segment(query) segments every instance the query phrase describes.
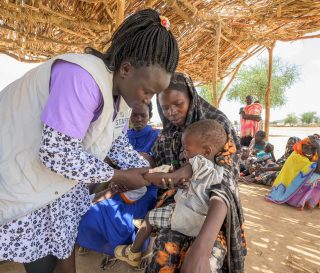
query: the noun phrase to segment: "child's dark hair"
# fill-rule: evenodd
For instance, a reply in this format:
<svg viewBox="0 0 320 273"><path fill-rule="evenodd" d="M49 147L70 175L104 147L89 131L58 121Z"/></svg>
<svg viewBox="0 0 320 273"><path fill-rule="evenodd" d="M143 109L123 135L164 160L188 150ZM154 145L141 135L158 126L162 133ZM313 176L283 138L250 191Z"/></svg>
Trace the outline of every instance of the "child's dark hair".
<svg viewBox="0 0 320 273"><path fill-rule="evenodd" d="M255 136L259 136L263 138L267 137L266 136L266 132L264 131L260 130L256 132Z"/></svg>
<svg viewBox="0 0 320 273"><path fill-rule="evenodd" d="M172 33L163 26L161 24L159 13L152 9L144 9L133 14L125 19L124 21L114 33L108 43L111 43L106 53L102 53L92 48L86 48L86 52L94 55L102 59L108 68L110 70L114 72L118 71L123 60L128 61L135 67L147 66L157 64L168 72L173 73L177 67L179 56L179 51L177 42Z"/></svg>
<svg viewBox="0 0 320 273"><path fill-rule="evenodd" d="M227 141L227 135L225 131L225 130L221 124L214 120L206 119L191 123L185 130L183 134L186 135L194 134L198 137L200 142L204 145L209 144L214 145L217 149L218 151L222 151Z"/></svg>

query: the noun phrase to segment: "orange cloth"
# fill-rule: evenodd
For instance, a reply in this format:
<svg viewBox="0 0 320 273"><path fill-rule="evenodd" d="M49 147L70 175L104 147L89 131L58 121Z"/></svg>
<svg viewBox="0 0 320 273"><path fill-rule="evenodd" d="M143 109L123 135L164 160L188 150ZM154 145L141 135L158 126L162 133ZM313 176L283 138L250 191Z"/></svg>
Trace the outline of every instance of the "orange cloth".
<svg viewBox="0 0 320 273"><path fill-rule="evenodd" d="M261 129L260 128L261 121L256 121L244 119L241 117L240 121L241 125L241 137L251 136L254 137L257 131ZM262 105L259 103L252 103L254 104L247 105L243 110L245 114L260 116L262 111Z"/></svg>
<svg viewBox="0 0 320 273"><path fill-rule="evenodd" d="M295 152L303 156L305 156L302 151L302 147L303 143L305 145L311 145L310 139L308 138L306 138L294 144L293 149ZM319 154L315 153L311 160L311 161L316 162L318 159L318 155Z"/></svg>

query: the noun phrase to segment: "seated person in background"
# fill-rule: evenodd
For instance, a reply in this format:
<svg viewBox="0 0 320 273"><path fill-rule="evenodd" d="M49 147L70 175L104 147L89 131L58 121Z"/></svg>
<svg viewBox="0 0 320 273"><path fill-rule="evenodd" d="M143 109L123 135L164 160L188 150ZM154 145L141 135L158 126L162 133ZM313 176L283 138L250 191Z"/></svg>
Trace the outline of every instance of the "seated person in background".
<svg viewBox="0 0 320 273"><path fill-rule="evenodd" d="M239 174L242 176L246 176L239 179L240 182L249 183L253 183L262 184L266 185L264 175L268 174L266 173L262 174L261 171L262 168L273 168L277 166L273 153L274 147L271 143L267 143L265 147L265 150L258 153L256 157L252 157L254 156L248 158L249 165L246 171L242 172L243 175Z"/></svg>
<svg viewBox="0 0 320 273"><path fill-rule="evenodd" d="M286 203L292 206L302 209L306 206L309 208L314 208L320 203L320 160L319 156L320 152L320 140L319 135L315 134L296 143L293 147L293 151L290 156L286 160L269 193L266 197L267 200L278 204Z"/></svg>
<svg viewBox="0 0 320 273"><path fill-rule="evenodd" d="M270 143L266 143L264 150L257 153L256 156L256 163L258 163L262 165L265 165L271 161L274 163L276 161L275 158L273 151L274 151L274 146Z"/></svg>
<svg viewBox="0 0 320 273"><path fill-rule="evenodd" d="M251 155L256 156L258 152L264 151L266 144L267 144L266 139L266 134L264 131L260 130L259 132L258 130L254 137L251 141L249 146L250 154Z"/></svg>
<svg viewBox="0 0 320 273"><path fill-rule="evenodd" d="M210 199L210 187L221 184L224 171L223 165L230 164L230 154L237 152L234 144L230 149L227 135L223 127L217 122L213 120L201 120L188 126L185 130L182 136L182 143L186 158L192 166L193 172L193 176L191 177L189 187L183 189L179 189L175 196L175 202L163 207L158 207L150 211L138 232L135 240L132 245L124 245L118 246L115 250L115 256L119 259L133 266L139 266L141 257L141 249L145 241L149 236L153 227L160 228L170 228L188 236L196 237L201 229L208 211ZM228 153L225 153L225 146L228 146Z"/></svg>
<svg viewBox="0 0 320 273"><path fill-rule="evenodd" d="M279 172L287 159L293 151L293 147L295 143L299 142L301 139L297 137L290 137L287 142L285 152L283 156L282 156L277 160L275 165L273 165L257 166L256 170L259 174L260 178L261 176L260 184L262 184L270 186L276 178L279 173Z"/></svg>
<svg viewBox="0 0 320 273"><path fill-rule="evenodd" d="M140 108L134 108L131 113L130 122L132 128L127 131L128 138L130 143L136 151L137 151L149 161L151 167L155 167L154 165L154 161L152 157L151 149L159 134L161 130L157 129L153 129L148 123L152 117L152 102L147 106L149 107L144 106Z"/></svg>
<svg viewBox="0 0 320 273"><path fill-rule="evenodd" d="M239 166L241 176L245 176L249 174L249 168L252 163L253 159L254 160L256 159L252 157L250 157L250 152L248 147L242 145L240 158L239 162L240 166Z"/></svg>

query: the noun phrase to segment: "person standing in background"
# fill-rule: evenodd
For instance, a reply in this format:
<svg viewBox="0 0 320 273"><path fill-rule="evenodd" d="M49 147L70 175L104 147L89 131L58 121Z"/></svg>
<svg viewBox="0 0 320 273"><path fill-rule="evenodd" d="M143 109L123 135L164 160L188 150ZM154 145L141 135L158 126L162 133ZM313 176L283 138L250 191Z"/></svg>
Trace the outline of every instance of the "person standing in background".
<svg viewBox="0 0 320 273"><path fill-rule="evenodd" d="M246 106L242 108L240 108L240 136L241 138L240 142L242 146L248 146L258 130L260 130L261 122L262 105L259 101L255 101L253 104L253 98L250 94L246 98Z"/></svg>

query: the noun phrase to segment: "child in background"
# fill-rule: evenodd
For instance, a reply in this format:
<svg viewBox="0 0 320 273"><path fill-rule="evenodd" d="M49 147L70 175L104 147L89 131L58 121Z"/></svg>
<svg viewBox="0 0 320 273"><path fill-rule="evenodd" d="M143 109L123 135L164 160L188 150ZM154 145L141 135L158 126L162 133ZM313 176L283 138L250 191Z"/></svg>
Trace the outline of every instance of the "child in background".
<svg viewBox="0 0 320 273"><path fill-rule="evenodd" d="M266 144L267 144L266 139L266 134L264 131L260 130L261 131L257 131L255 136L251 141L249 146L250 154L251 155L256 156L258 152L264 151Z"/></svg>
<svg viewBox="0 0 320 273"><path fill-rule="evenodd" d="M182 143L186 157L192 166L193 174L189 187L184 189L179 189L175 196L176 203L172 203L166 206L154 209L150 211L138 232L135 240L132 245L120 245L115 250L115 255L118 259L126 262L132 266L139 266L141 259L141 249L145 241L151 233L153 228L170 228L188 236L197 236L204 222L208 209L210 197L209 192L210 186L220 184L222 180L224 169L221 165L226 164L230 164L231 159L230 154L236 152L235 146L226 153L225 147L230 144L226 133L223 127L217 122L213 120L202 120L192 124L186 128L182 136Z"/></svg>
<svg viewBox="0 0 320 273"><path fill-rule="evenodd" d="M250 151L248 147L244 146L242 146L241 150L240 161L239 159L240 167L240 175L243 176L248 175L248 171L251 161L250 155Z"/></svg>

